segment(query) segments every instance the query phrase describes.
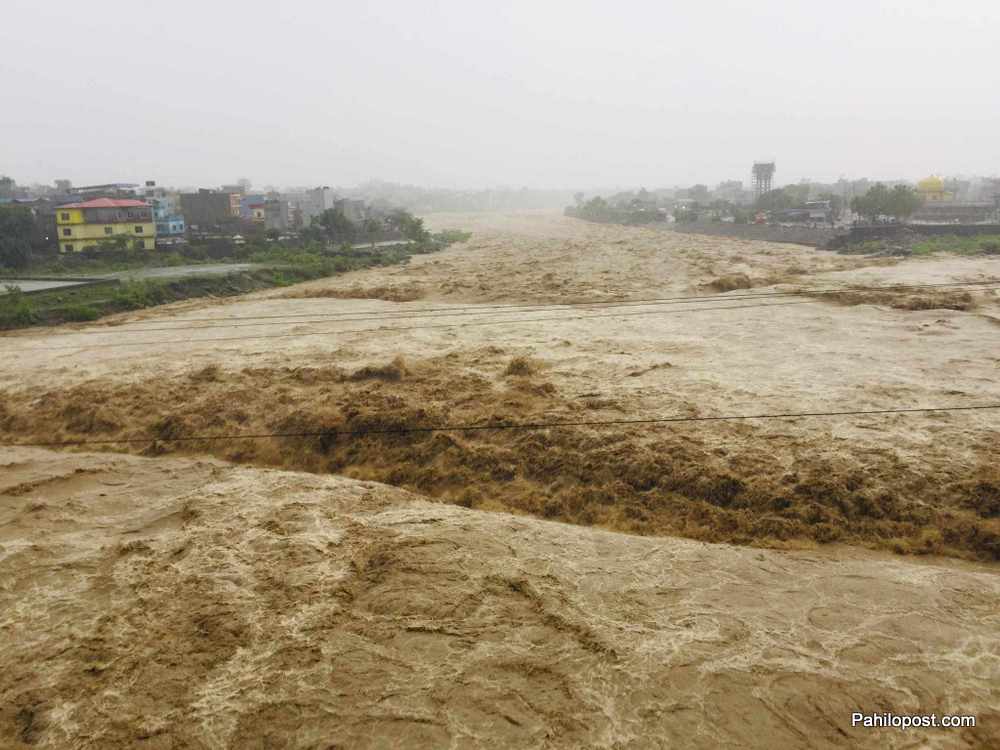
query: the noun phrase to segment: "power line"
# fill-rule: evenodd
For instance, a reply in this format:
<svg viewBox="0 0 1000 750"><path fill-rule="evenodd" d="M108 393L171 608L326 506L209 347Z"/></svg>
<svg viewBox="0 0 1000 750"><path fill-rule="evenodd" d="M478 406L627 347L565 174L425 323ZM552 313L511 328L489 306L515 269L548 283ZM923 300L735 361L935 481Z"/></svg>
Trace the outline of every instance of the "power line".
<svg viewBox="0 0 1000 750"><path fill-rule="evenodd" d="M767 304L733 305L677 310L655 310L636 312L617 312L605 314L535 318L524 318L456 323L418 325L410 326L382 326L371 328L313 331L265 335L136 341L87 345L74 345L39 347L27 347L27 351L78 349L116 348L135 346L189 344L303 337L309 336L391 331L470 327L553 321L569 321L599 318L641 316L763 307L773 307L797 304L813 304L816 300L791 301ZM727 301L745 301L751 299L796 296L805 296L805 292L793 293L777 293L726 296L718 295L702 298L678 298L675 302L691 301L696 303L716 299ZM283 324L299 324L303 325L389 319L411 319L406 316L398 318L368 318L310 321L291 321ZM1000 287L983 287L978 285L991 282L968 282L959 284L931 285L909 288L926 288L932 286L966 287L973 286L980 291L992 291ZM187 330L194 332L231 326L206 326L192 329L175 328L161 329L166 331ZM614 307L649 306L656 303L636 302L614 304ZM815 294L853 291L850 289L817 290L808 294ZM563 305L561 311L570 311L577 306ZM447 317L447 315L414 316L415 317ZM82 333L106 333L103 331L87 331ZM893 287L886 287L879 290L888 292ZM559 307L551 312L560 312Z"/></svg>
<svg viewBox="0 0 1000 750"><path fill-rule="evenodd" d="M405 326L313 331L260 335L185 339L153 340L107 343L88 345L65 345L42 347L27 347L19 351L86 350L120 348L140 346L210 343L257 340L270 340L316 336L331 336L339 334L352 334L451 328L461 328L498 325L510 325L524 323L573 321L603 318L659 315L779 307L790 305L817 304L813 299L800 301L698 308L688 308L680 310L658 310L634 312L616 312L593 315L532 318Z"/></svg>
<svg viewBox="0 0 1000 750"><path fill-rule="evenodd" d="M997 281L981 281L910 285L893 285L861 288L845 287L791 291L751 292L737 294L723 293L711 295L609 300L601 300L555 303L456 306L405 310L361 311L368 314L363 317L342 317L358 314L352 311L283 314L221 318L188 318L175 321L179 325L164 327L129 327L126 331L109 326L103 330L90 329L49 334L49 337L111 334L124 335L139 333L254 327L303 324L328 322L363 322L383 320L401 320L446 317L460 317L488 314L500 315L565 310L600 306L607 307L626 307L677 304L691 304L714 301L739 301L796 296L818 296L848 292L871 292L902 293L922 289L969 288L978 291L991 291L1000 288L984 286ZM190 329L184 328L186 323L219 323ZM255 320L278 322L248 323ZM304 320L304 318L319 318L322 320Z"/></svg>
<svg viewBox="0 0 1000 750"><path fill-rule="evenodd" d="M228 440L249 440L277 438L330 437L361 437L373 435L397 435L448 432L462 432L553 429L573 427L601 427L723 421L760 420L795 418L818 418L967 411L1000 409L999 404L863 410L706 416L682 416L632 419L518 423L498 423L359 430L337 430L235 434L90 440L12 443L0 443L0 447L69 447L87 445L135 444L158 442L168 443Z"/></svg>

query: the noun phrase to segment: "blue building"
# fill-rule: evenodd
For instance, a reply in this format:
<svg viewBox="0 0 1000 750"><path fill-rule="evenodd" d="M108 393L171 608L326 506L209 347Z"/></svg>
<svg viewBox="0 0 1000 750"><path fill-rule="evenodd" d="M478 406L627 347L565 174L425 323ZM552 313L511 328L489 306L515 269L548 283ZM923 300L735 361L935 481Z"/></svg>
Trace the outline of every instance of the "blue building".
<svg viewBox="0 0 1000 750"><path fill-rule="evenodd" d="M158 246L168 246L184 243L186 227L184 216L180 214L174 201L168 196L158 196L147 199L152 205Z"/></svg>

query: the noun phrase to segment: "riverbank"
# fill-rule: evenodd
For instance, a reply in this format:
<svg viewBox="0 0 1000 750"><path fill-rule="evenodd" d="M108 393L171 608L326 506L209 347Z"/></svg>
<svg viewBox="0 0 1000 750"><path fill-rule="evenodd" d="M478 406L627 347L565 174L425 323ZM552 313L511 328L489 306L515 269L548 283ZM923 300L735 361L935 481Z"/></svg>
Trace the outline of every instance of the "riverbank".
<svg viewBox="0 0 1000 750"><path fill-rule="evenodd" d="M335 252L315 251L280 247L253 256L257 263L219 263L178 267L153 265L120 270L105 277L93 277L88 284L84 278L71 285L53 282L51 288L24 290L15 278L4 285L4 294L0 295L0 329L13 329L33 326L92 321L110 315L200 297L227 297L319 279L350 271L404 263L412 256L434 252L462 238L454 234L440 236L426 243L400 243L373 248L346 248Z"/></svg>

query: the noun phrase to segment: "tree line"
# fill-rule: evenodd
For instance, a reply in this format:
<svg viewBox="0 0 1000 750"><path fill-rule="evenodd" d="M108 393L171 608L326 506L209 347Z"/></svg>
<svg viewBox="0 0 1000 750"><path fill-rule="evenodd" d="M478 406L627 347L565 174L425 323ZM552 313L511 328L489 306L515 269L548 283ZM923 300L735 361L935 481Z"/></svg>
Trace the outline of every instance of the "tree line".
<svg viewBox="0 0 1000 750"><path fill-rule="evenodd" d="M324 211L313 219L310 225L300 232L302 240L330 244L351 244L357 242L375 241L400 238L419 243L428 241L430 236L421 219L402 209L396 209L378 218L369 217L357 222L353 221L339 208L332 208Z"/></svg>
<svg viewBox="0 0 1000 750"><path fill-rule="evenodd" d="M922 204L922 199L914 188L904 185L897 185L890 189L882 183L876 183L864 195L855 197L851 200L850 209L872 223L878 223L888 217L898 222L902 222L909 218Z"/></svg>
<svg viewBox="0 0 1000 750"><path fill-rule="evenodd" d="M29 208L18 205L0 205L0 267L19 269L29 265L33 257L45 251L50 242L48 234Z"/></svg>
<svg viewBox="0 0 1000 750"><path fill-rule="evenodd" d="M578 204L565 208L565 215L602 223L643 224L663 220L664 214L655 209L651 209L650 204L641 199L614 204L600 196L595 197L586 202L582 201L582 194L578 193L575 197Z"/></svg>

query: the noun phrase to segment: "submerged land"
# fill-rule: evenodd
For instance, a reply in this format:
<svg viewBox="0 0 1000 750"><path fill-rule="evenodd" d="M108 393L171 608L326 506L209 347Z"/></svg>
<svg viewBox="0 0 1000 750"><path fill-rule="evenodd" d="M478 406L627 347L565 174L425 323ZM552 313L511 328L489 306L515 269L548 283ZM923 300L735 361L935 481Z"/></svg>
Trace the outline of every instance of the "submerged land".
<svg viewBox="0 0 1000 750"><path fill-rule="evenodd" d="M4 443L100 442L0 449L0 626L16 647L0 659L0 738L16 747L242 747L262 742L295 747L475 746L712 747L988 747L1000 742L1000 487L998 411L973 410L705 421L708 417L961 407L1000 403L1000 258L989 255L842 255L802 246L590 223L545 212L428 216L431 228L470 230L471 239L395 266L371 268L238 297L192 299L79 324L7 333L0 368L0 437ZM854 710L977 714L979 726L963 730L860 730L849 725ZM565 424L532 430L422 431L426 428L529 424Z"/></svg>

